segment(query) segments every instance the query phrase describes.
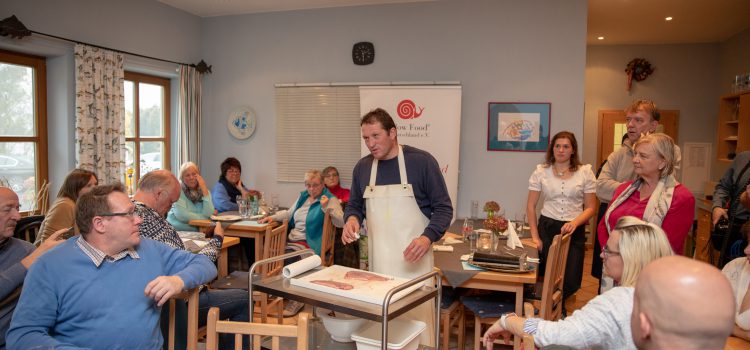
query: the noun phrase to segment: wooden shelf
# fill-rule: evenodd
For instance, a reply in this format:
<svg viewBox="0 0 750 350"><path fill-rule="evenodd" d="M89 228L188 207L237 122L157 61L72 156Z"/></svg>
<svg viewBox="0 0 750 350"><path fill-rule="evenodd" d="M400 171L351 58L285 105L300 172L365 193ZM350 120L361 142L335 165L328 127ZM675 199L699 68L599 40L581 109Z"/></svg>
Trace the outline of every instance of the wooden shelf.
<svg viewBox="0 0 750 350"><path fill-rule="evenodd" d="M719 101L719 113L717 117L716 154L717 159L721 162L730 162L728 155L750 150L750 91L743 91L743 92L722 96Z"/></svg>
<svg viewBox="0 0 750 350"><path fill-rule="evenodd" d="M726 121L725 124L730 125L737 125L739 124L739 120L733 120L731 121Z"/></svg>
<svg viewBox="0 0 750 350"><path fill-rule="evenodd" d="M731 163L732 160L725 158L719 158L718 161L727 163Z"/></svg>
<svg viewBox="0 0 750 350"><path fill-rule="evenodd" d="M723 140L726 141L733 142L737 142L738 138L738 136L731 136L727 137Z"/></svg>

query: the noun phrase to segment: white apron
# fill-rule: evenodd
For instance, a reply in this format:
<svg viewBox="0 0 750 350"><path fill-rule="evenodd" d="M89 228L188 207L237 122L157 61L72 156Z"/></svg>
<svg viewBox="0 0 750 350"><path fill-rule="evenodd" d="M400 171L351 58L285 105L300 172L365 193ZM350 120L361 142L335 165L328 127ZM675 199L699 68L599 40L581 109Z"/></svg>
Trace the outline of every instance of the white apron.
<svg viewBox="0 0 750 350"><path fill-rule="evenodd" d="M402 147L399 145L398 161L401 184L376 186L378 160L374 159L372 165L369 184L365 189L363 196L366 200L366 216L367 222L369 267L370 271L403 278L414 278L433 271L434 263L431 246L419 261L415 263L407 262L402 253L412 241L423 233L430 220L421 211L414 196L412 185L408 183ZM417 307L403 316L409 319L416 319L427 323L427 327L421 336L420 343L426 345L434 347L434 322L435 308L433 303L427 302Z"/></svg>

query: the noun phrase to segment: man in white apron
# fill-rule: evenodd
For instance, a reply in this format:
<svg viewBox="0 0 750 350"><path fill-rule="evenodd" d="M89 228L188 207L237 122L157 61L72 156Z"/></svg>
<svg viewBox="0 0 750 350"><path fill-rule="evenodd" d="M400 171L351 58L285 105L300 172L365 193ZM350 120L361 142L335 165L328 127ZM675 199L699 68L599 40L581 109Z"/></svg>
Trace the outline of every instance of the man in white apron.
<svg viewBox="0 0 750 350"><path fill-rule="evenodd" d="M367 219L369 265L371 271L404 278L414 278L432 271L434 266L431 244L440 239L450 225L453 211L445 182L436 160L427 152L408 146L400 146L397 141L397 129L393 120L387 112L378 108L365 115L361 122L362 136L371 154L361 159L354 168L350 200L345 213L346 221L341 240L346 244L356 241L362 220ZM434 347L434 305L427 302L405 316L427 322L427 329L422 334L421 343Z"/></svg>

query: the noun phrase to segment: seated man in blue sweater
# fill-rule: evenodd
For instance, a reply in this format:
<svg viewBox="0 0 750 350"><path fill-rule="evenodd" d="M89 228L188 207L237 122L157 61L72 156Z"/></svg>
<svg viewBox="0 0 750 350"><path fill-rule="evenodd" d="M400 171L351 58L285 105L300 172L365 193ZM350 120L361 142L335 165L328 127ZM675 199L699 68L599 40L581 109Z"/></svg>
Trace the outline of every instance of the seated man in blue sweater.
<svg viewBox="0 0 750 350"><path fill-rule="evenodd" d="M123 191L122 184L97 186L79 198L76 207L76 221L82 236L72 238L38 259L27 274L23 290L7 335L8 349L51 348L131 349L161 349L163 341L159 328L160 308L175 294L211 281L218 273L208 258L168 246L140 236L139 227L141 220L135 213L134 206Z"/></svg>

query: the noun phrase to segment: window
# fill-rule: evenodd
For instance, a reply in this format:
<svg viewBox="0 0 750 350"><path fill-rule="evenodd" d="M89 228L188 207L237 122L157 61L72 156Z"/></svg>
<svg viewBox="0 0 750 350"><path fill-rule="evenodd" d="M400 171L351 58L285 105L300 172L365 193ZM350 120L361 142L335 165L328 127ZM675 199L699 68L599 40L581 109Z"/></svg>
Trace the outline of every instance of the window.
<svg viewBox="0 0 750 350"><path fill-rule="evenodd" d="M134 191L137 183L142 175L157 169L169 169L170 141L170 126L169 122L170 110L170 83L169 79L130 72L126 72L124 87L126 154L126 170L124 182L130 191ZM137 158L138 166L134 163Z"/></svg>
<svg viewBox="0 0 750 350"><path fill-rule="evenodd" d="M22 212L33 212L44 204L37 202L37 194L41 186L48 182L47 165L46 97L46 73L45 58L0 50L0 184L10 187L19 196Z"/></svg>
<svg viewBox="0 0 750 350"><path fill-rule="evenodd" d="M341 181L351 183L352 168L361 157L360 136L360 119L359 86L348 86L344 87L276 87L277 129L277 181L302 182L304 174L309 169L321 169L330 165L337 167L341 177Z"/></svg>

